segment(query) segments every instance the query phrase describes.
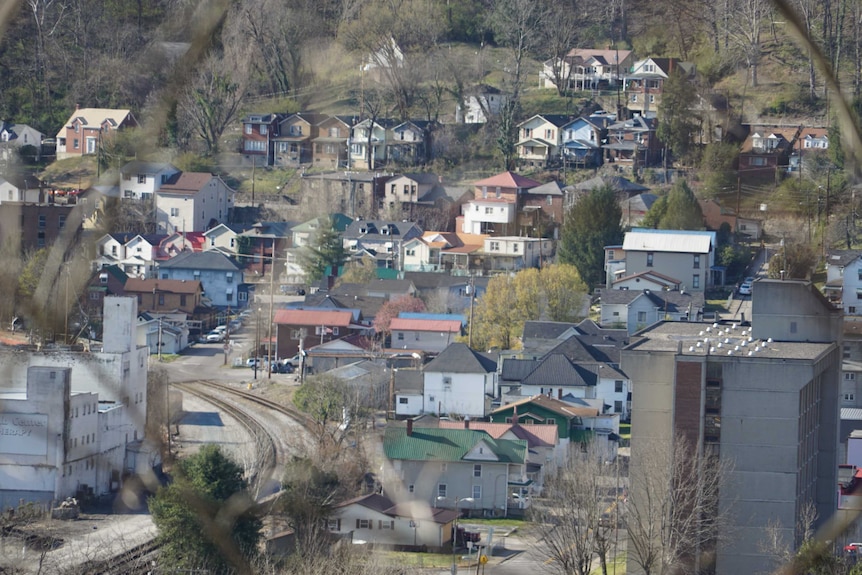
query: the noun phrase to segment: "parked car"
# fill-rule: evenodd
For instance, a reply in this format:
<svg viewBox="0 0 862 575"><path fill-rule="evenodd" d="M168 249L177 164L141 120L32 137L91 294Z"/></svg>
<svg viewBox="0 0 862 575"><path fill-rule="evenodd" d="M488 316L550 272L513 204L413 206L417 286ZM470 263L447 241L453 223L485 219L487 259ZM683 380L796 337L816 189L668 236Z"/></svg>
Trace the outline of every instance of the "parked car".
<svg viewBox="0 0 862 575"><path fill-rule="evenodd" d="M225 333L217 330L213 330L207 334L205 339L207 343L219 343L224 341L225 337Z"/></svg>
<svg viewBox="0 0 862 575"><path fill-rule="evenodd" d="M253 368L257 366L259 370L261 368L263 364L263 360L260 358L248 358L246 362L246 366L250 368Z"/></svg>
<svg viewBox="0 0 862 575"><path fill-rule="evenodd" d="M859 553L860 549L862 549L862 543L858 542L848 543L844 548L845 553L851 554L855 555Z"/></svg>
<svg viewBox="0 0 862 575"><path fill-rule="evenodd" d="M299 367L301 363L301 359L300 354L293 355L293 357L281 360L282 365L288 365L295 369Z"/></svg>
<svg viewBox="0 0 862 575"><path fill-rule="evenodd" d="M239 330L242 326L242 322L238 319L234 319L234 320L229 321L228 326L231 332L235 332Z"/></svg>
<svg viewBox="0 0 862 575"><path fill-rule="evenodd" d="M738 287L738 293L741 295L752 295L752 282L745 281Z"/></svg>

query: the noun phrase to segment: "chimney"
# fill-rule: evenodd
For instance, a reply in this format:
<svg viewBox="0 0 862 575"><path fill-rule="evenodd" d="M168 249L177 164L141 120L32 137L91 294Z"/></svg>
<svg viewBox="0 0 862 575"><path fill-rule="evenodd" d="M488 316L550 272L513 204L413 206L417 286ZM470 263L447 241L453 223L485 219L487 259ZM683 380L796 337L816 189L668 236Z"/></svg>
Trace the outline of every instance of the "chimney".
<svg viewBox="0 0 862 575"><path fill-rule="evenodd" d="M80 104L78 103L76 103L76 111L80 110Z"/></svg>
<svg viewBox="0 0 862 575"><path fill-rule="evenodd" d="M469 416L465 418L464 423L464 428L466 429L470 429L470 420Z"/></svg>
<svg viewBox="0 0 862 575"><path fill-rule="evenodd" d="M412 436L413 430L413 420L411 419L407 419L407 435L408 437Z"/></svg>
<svg viewBox="0 0 862 575"><path fill-rule="evenodd" d="M517 423L518 421L518 414L517 405L513 405L513 410L512 423Z"/></svg>

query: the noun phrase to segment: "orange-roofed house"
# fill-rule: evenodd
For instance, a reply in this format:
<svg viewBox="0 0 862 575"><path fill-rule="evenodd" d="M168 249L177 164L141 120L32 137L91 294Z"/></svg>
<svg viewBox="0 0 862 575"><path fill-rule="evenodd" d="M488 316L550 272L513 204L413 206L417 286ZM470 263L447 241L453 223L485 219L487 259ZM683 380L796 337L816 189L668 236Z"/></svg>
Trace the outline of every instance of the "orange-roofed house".
<svg viewBox="0 0 862 575"><path fill-rule="evenodd" d="M424 233L422 237L413 238L403 244L403 271L420 272L447 272L454 269L467 270L475 269L476 265L471 266L470 255L482 251L486 235L470 234L455 232L448 232L430 231Z"/></svg>
<svg viewBox="0 0 862 575"><path fill-rule="evenodd" d="M301 342L304 349L362 331L364 327L355 323L352 311L312 309L281 309L276 311L273 319L276 331L276 349L277 357L282 358L292 357L299 351Z"/></svg>
<svg viewBox="0 0 862 575"><path fill-rule="evenodd" d="M203 289L200 281L192 280L157 279L153 278L149 279L129 278L126 282L124 288L125 295L137 298L139 312L161 313L174 312L181 312L192 315L201 304Z"/></svg>
<svg viewBox="0 0 862 575"><path fill-rule="evenodd" d="M527 190L540 186L541 183L510 171L507 171L474 183L474 199L462 205L462 232L472 234L505 235L517 235L517 214L521 204L522 196Z"/></svg>
<svg viewBox="0 0 862 575"><path fill-rule="evenodd" d="M234 192L219 176L208 173L196 172L183 172L174 175L155 192L157 230L161 233L203 232L227 220L229 210L233 205Z"/></svg>
<svg viewBox="0 0 862 575"><path fill-rule="evenodd" d="M444 349L462 333L462 324L460 320L405 318L398 318L392 320L390 324L391 336L391 348L400 349L438 353Z"/></svg>

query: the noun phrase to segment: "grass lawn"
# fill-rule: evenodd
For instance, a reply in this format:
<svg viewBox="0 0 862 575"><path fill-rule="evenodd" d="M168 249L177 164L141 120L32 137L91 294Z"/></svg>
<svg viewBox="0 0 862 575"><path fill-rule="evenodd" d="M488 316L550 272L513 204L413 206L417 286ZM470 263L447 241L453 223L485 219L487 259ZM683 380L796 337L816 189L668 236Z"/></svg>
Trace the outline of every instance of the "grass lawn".
<svg viewBox="0 0 862 575"><path fill-rule="evenodd" d="M452 554L436 553L404 552L390 552L386 554L386 561L394 565L398 565L406 567L425 568L443 568L451 566L452 562ZM466 565L466 561L461 561L461 555L457 556L459 566Z"/></svg>
<svg viewBox="0 0 862 575"><path fill-rule="evenodd" d="M459 522L474 525L479 525L491 527L516 528L520 529L532 525L529 521L514 519L503 518L499 519L485 519L479 518L475 519L469 518L462 518Z"/></svg>
<svg viewBox="0 0 862 575"><path fill-rule="evenodd" d="M607 573L610 575L625 575L626 571L626 553L621 553L614 557L614 561L609 561L607 565ZM604 575L600 565L591 571L590 575Z"/></svg>
<svg viewBox="0 0 862 575"><path fill-rule="evenodd" d="M294 178L296 171L291 169L256 168L253 175L255 199L258 201L279 196L284 194L288 195L294 191L298 191L298 180ZM250 201L252 190L252 169L249 167L231 174L237 185L237 191Z"/></svg>

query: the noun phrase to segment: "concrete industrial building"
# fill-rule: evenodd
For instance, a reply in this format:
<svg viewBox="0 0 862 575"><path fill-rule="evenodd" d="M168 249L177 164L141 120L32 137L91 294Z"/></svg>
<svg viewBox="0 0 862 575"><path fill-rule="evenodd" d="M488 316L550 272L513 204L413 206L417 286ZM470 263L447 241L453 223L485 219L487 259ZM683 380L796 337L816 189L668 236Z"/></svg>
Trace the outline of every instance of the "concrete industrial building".
<svg viewBox="0 0 862 575"><path fill-rule="evenodd" d="M801 508L809 503L816 506L819 525L831 517L835 508L836 492L842 321L841 310L832 306L810 282L761 280L754 283L751 326L724 324L714 326L677 322L662 322L639 332L622 352L621 367L632 379L631 499L639 495L639 446L683 436L701 450L717 451L731 467L727 481L721 488L719 506L729 519L727 537L719 542L715 556L715 574L771 572L776 566L764 545L768 524L780 525L784 540L792 545L798 542L795 530ZM628 573L640 573L629 552Z"/></svg>
<svg viewBox="0 0 862 575"><path fill-rule="evenodd" d="M104 344L102 350L76 351L67 348L35 351L1 350L0 361L4 368L4 382L0 395L0 508L15 507L23 500L45 504L82 493L97 496L117 491L127 475L154 467L158 461L158 451L144 444L147 407L147 371L148 349L137 345L137 302L133 297L105 297Z"/></svg>

